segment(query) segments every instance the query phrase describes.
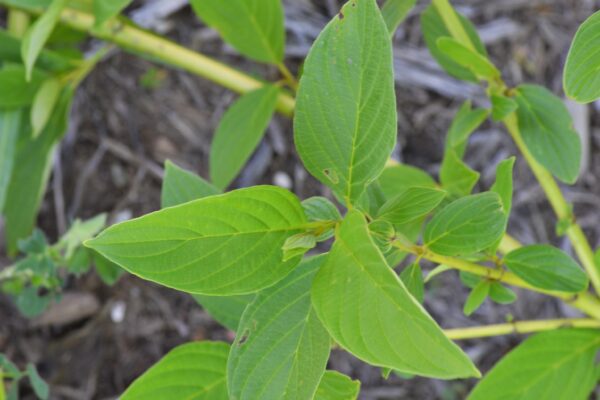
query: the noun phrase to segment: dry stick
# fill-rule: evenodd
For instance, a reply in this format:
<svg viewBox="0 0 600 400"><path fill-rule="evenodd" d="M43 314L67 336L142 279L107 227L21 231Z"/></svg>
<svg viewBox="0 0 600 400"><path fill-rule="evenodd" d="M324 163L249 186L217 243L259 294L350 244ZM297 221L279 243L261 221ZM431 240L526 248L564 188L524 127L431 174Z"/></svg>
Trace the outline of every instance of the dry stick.
<svg viewBox="0 0 600 400"><path fill-rule="evenodd" d="M592 328L596 329L600 328L600 321L595 319L588 319L583 318L579 319L559 319L524 321L518 321L500 324L450 329L445 329L444 332L448 338L455 340L460 340L485 337L514 334L522 334L559 329L560 328Z"/></svg>
<svg viewBox="0 0 600 400"><path fill-rule="evenodd" d="M562 299L566 303L574 307L595 318L600 319L600 300L588 292L584 292L572 294L554 291L549 291L537 288L527 283L513 273L509 271L498 269L494 269L468 261L460 259L437 254L422 246L410 245L397 240L391 243L395 247L403 251L408 252L438 264L443 264L455 269L467 272L493 280L500 281L510 285L520 287Z"/></svg>

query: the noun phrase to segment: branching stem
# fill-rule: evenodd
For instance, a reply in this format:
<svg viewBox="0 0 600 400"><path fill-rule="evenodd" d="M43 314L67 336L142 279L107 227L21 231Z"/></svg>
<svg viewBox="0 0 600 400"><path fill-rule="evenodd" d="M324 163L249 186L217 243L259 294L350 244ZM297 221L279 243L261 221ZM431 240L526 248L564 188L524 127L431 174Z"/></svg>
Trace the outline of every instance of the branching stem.
<svg viewBox="0 0 600 400"><path fill-rule="evenodd" d="M500 281L510 285L545 294L562 299L566 303L597 319L600 319L600 301L589 293L585 292L574 294L552 291L543 290L530 285L511 272L503 269L494 269L475 263L469 261L437 254L421 246L413 245L410 246L397 240L392 242L392 246L421 257L422 258L440 264L446 265L454 269L471 273L488 279Z"/></svg>

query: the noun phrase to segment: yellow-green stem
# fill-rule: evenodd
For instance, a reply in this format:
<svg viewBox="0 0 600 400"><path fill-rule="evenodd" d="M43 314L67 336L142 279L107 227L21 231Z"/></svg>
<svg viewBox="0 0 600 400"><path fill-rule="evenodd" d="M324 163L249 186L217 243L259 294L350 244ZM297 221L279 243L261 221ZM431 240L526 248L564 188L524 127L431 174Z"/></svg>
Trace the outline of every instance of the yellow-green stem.
<svg viewBox="0 0 600 400"><path fill-rule="evenodd" d="M562 299L566 303L597 319L600 319L600 301L589 293L585 292L574 294L544 290L532 286L511 272L505 270L486 267L469 261L437 254L421 246L413 245L408 245L397 240L391 243L395 247L423 258L436 263L446 265L455 269L467 272L493 280L500 281L510 285L523 288Z"/></svg>
<svg viewBox="0 0 600 400"><path fill-rule="evenodd" d="M448 338L455 340L460 340L512 334L524 334L528 333L552 330L562 328L589 328L600 329L600 321L595 319L583 319L558 319L531 321L518 321L507 323L482 326L449 329L445 329L444 332Z"/></svg>
<svg viewBox="0 0 600 400"><path fill-rule="evenodd" d="M162 37L157 36L152 33L116 19L109 21L100 28L94 29L94 16L87 13L72 9L65 9L62 13L60 19L61 23L75 30L87 32L96 37L116 44L123 48L152 58L166 64L177 67L210 80L226 88L242 94L262 87L265 83L246 74L202 54L188 49ZM277 109L283 115L292 116L295 105L295 99L287 93L281 93L278 98ZM42 9L29 9L26 11L42 13Z"/></svg>
<svg viewBox="0 0 600 400"><path fill-rule="evenodd" d="M564 197L554 177L542 165L538 163L525 144L519 130L517 120L514 112L503 121L512 138L524 157L545 193L558 219L561 220L570 221L566 232L581 263L589 276L596 293L600 294L600 273L597 266L595 265L594 254L588 241L579 225L574 220L571 207Z"/></svg>

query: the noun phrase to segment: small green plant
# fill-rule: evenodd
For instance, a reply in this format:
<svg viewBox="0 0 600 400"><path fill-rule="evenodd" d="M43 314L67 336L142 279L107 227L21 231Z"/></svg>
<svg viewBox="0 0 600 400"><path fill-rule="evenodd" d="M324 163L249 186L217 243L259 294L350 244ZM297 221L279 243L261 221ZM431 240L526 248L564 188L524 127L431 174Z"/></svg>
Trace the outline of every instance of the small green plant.
<svg viewBox="0 0 600 400"><path fill-rule="evenodd" d="M472 24L445 0L435 0L421 13L422 32L432 55L452 77L484 85L491 106L475 109L469 101L462 105L448 130L444 157L437 180L420 169L388 160L396 141L397 121L390 36L416 1L388 0L380 11L375 0L350 0L320 34L307 57L299 83L284 64L283 12L280 0L191 0L194 11L241 54L279 69L282 80L263 84L216 62L143 32L116 16L128 1L114 2L115 8L85 8L86 2L51 2L39 0L47 9L31 27L20 45L24 56L18 75L35 77L35 56L50 55L27 39L56 21L196 73L245 94L228 109L215 133L210 162L211 183L167 161L162 194L162 210L109 227L85 245L134 275L190 294L219 321L237 333L234 343L196 342L178 346L132 384L121 399L169 398L252 399L356 399L360 383L326 368L332 346L343 349L387 374L416 375L441 379L482 378L479 369L454 341L515 333L535 333L510 352L476 384L468 399L587 399L598 383L597 353L600 346L600 264L555 180L571 184L578 178L581 153L578 136L563 102L544 87L526 84L509 88L488 56ZM548 244L523 245L506 233L512 204L514 156L497 164L496 181L486 192L472 193L480 176L463 161L471 134L489 117L503 123L540 184L557 216L557 233L568 237L579 260ZM500 304L513 303L518 297L508 286L518 287L556 297L585 314L585 318L506 322L488 326L442 329L423 306L426 282L447 271L459 271L462 283L471 290L463 309L469 316L487 299ZM333 199L317 197L302 200L289 191L275 186L258 186L226 191L260 140L275 111L293 116L295 147L307 170L333 192ZM579 101L591 101L598 97L600 81L598 53L600 32L597 12L579 29L569 54L564 80L566 93ZM26 5L10 0L1 3L40 14L40 4ZM420 264L423 259L439 265L424 279Z"/></svg>
<svg viewBox="0 0 600 400"><path fill-rule="evenodd" d="M19 368L3 354L0 352L0 400L14 400L19 398L19 383L23 378L27 378L32 389L37 398L41 400L47 400L49 397L49 388L47 384L40 376L36 368L33 364L27 364L25 370L19 370ZM6 390L5 386L5 381L9 383Z"/></svg>

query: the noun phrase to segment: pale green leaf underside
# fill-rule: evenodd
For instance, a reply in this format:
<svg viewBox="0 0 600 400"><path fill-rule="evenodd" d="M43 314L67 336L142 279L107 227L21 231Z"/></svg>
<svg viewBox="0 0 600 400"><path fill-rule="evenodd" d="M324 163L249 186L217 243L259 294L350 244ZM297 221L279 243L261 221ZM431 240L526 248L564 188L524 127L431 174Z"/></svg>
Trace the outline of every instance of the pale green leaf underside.
<svg viewBox="0 0 600 400"><path fill-rule="evenodd" d="M255 60L263 62L277 64L283 62L285 37L283 8L280 0L190 0L192 8L205 23L217 30L226 41L242 54Z"/></svg>
<svg viewBox="0 0 600 400"><path fill-rule="evenodd" d="M518 125L525 144L539 163L545 167L560 180L567 183L574 183L579 173L581 153L580 138L573 128L571 116L562 101L548 90L543 87L535 85L522 85L517 88L517 94L514 98L518 105L517 111Z"/></svg>
<svg viewBox="0 0 600 400"><path fill-rule="evenodd" d="M538 334L529 338L503 358L479 383L469 396L467 400L539 400L543 399L562 400L584 400L589 398L590 392L595 385L594 363L597 351L600 346L600 331L572 329L551 331Z"/></svg>
<svg viewBox="0 0 600 400"><path fill-rule="evenodd" d="M337 231L335 243L324 264L319 271L313 284L312 295L313 304L319 317L337 343L359 358L373 365L395 369L409 373L445 379L461 377L478 376L478 371L460 348L451 342L425 310L408 292L404 285L388 265L368 234L368 228L364 217L359 211L350 211Z"/></svg>
<svg viewBox="0 0 600 400"><path fill-rule="evenodd" d="M583 103L587 103L600 98L600 11L597 11L584 22L579 28L575 36L567 57L563 78L564 88L567 95L576 100Z"/></svg>
<svg viewBox="0 0 600 400"><path fill-rule="evenodd" d="M310 288L316 272L325 259L321 256L305 260L290 274L273 286L260 292L244 313L228 360L228 386L231 397L239 400L268 399L278 400L287 399L309 399L313 397L325 369L330 349L330 340L329 335L316 316L310 302Z"/></svg>
<svg viewBox="0 0 600 400"><path fill-rule="evenodd" d="M168 160L165 163L165 173L161 190L161 207L163 208L177 205L209 196L221 193L217 188L197 175L181 168Z"/></svg>
<svg viewBox="0 0 600 400"><path fill-rule="evenodd" d="M151 400L174 399L199 400L229 400L226 384L226 364L229 351L229 345L221 342L191 342L177 347L171 351L141 376L135 380L120 398L122 400Z"/></svg>
<svg viewBox="0 0 600 400"><path fill-rule="evenodd" d="M391 46L386 27L379 10L374 0L352 0L344 6L337 17L329 23L316 40L306 60L298 94L294 121L295 143L299 154L308 171L327 186L331 187L338 196L347 202L356 202L368 184L377 177L383 168L396 141L396 113Z"/></svg>
<svg viewBox="0 0 600 400"><path fill-rule="evenodd" d="M283 262L281 248L287 238L303 230L306 220L300 203L296 197L286 190L271 186L256 186L198 200L161 210L136 219L112 226L91 241L85 242L91 247L132 273L141 277L181 291L204 294L229 295L250 293L271 285L287 275L300 261L299 257Z"/></svg>
<svg viewBox="0 0 600 400"><path fill-rule="evenodd" d="M588 279L586 275L579 265L570 257L560 250L548 245L530 245L515 250L506 255L504 262L509 269L518 276L533 286L543 289L576 293L580 291L585 290L588 284Z"/></svg>
<svg viewBox="0 0 600 400"><path fill-rule="evenodd" d="M503 235L506 225L507 218L504 212L501 199L496 193L488 192L461 198L451 203L435 215L426 227L424 235L424 243L431 250L437 253L450 256L469 255L483 250L491 246Z"/></svg>
<svg viewBox="0 0 600 400"><path fill-rule="evenodd" d="M347 376L336 371L327 370L324 374L318 387L315 395L314 400L354 400L358 398L360 387L360 382L357 380L352 380Z"/></svg>
<svg viewBox="0 0 600 400"><path fill-rule="evenodd" d="M263 136L275 109L279 90L276 86L268 85L243 95L225 112L216 131L212 142L210 154L210 173L212 182L218 187L223 189L229 185L238 174L252 154Z"/></svg>

